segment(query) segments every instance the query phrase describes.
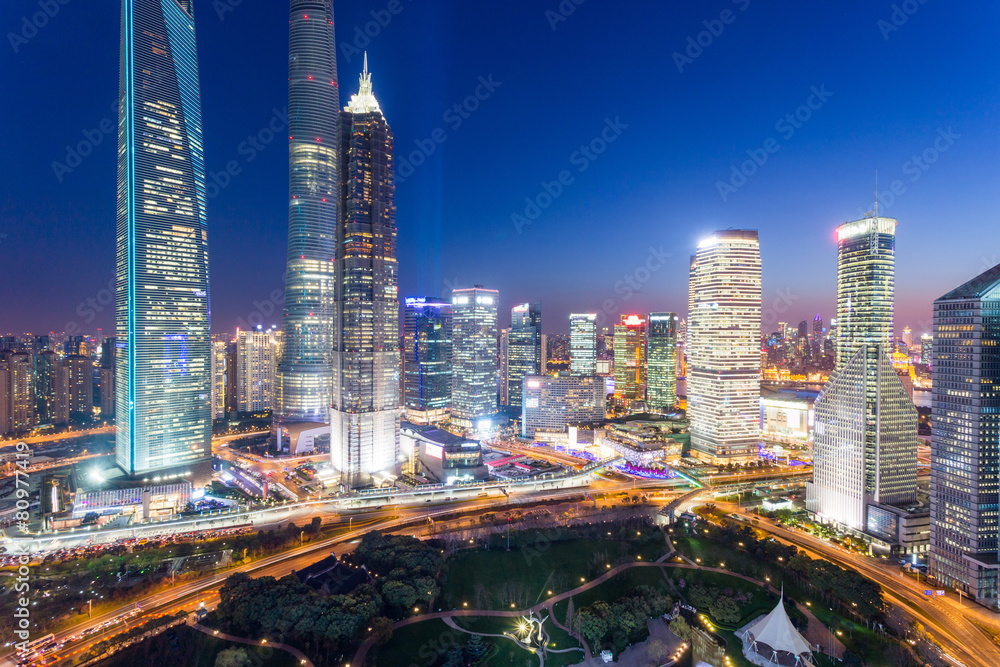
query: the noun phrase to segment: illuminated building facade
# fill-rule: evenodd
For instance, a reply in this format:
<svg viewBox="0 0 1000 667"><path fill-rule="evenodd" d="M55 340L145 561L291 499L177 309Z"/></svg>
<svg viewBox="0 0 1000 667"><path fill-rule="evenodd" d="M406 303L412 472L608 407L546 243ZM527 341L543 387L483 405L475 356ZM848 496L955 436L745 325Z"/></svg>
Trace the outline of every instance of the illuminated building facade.
<svg viewBox="0 0 1000 667"><path fill-rule="evenodd" d="M448 301L431 298L405 298L404 317L404 404L408 421L423 424L442 422L447 418L451 402L452 316L452 304Z"/></svg>
<svg viewBox="0 0 1000 667"><path fill-rule="evenodd" d="M209 284L205 178L195 26L191 0L122 0L118 166L116 338L119 344L116 356L116 463L131 476L208 459L211 441Z"/></svg>
<svg viewBox="0 0 1000 667"><path fill-rule="evenodd" d="M87 417L93 416L93 396L94 392L93 365L90 358L86 356L73 355L66 358L65 363L69 370L69 411Z"/></svg>
<svg viewBox="0 0 1000 667"><path fill-rule="evenodd" d="M3 405L0 409L0 433L10 432L18 434L30 431L35 424L35 390L32 359L30 353L0 350L0 401Z"/></svg>
<svg viewBox="0 0 1000 667"><path fill-rule="evenodd" d="M211 399L213 420L225 419L225 404L227 361L227 343L223 341L213 342L211 371L212 379L212 386Z"/></svg>
<svg viewBox="0 0 1000 667"><path fill-rule="evenodd" d="M677 337L678 317L677 313L650 313L648 320L647 343L647 409L663 412L673 411L677 398L676 383L677 356Z"/></svg>
<svg viewBox="0 0 1000 667"><path fill-rule="evenodd" d="M499 300L499 291L477 286L472 288L455 289L452 294L453 318L452 407L452 420L459 425L470 428L480 426L485 421L490 421L497 414L497 308Z"/></svg>
<svg viewBox="0 0 1000 667"><path fill-rule="evenodd" d="M646 320L638 315L623 315L614 329L614 372L615 386L614 397L617 404L630 408L635 407L636 402L640 403L645 400L646 369L645 350Z"/></svg>
<svg viewBox="0 0 1000 667"><path fill-rule="evenodd" d="M528 375L541 374L542 362L542 343L540 302L519 304L513 307L511 313L511 326L508 337L507 372L507 386L508 406L519 409L522 404L523 379Z"/></svg>
<svg viewBox="0 0 1000 667"><path fill-rule="evenodd" d="M58 423L54 421L55 415L57 380L60 361L55 353L49 349L35 355L33 360L34 366L34 383L35 413L37 422L41 424Z"/></svg>
<svg viewBox="0 0 1000 667"><path fill-rule="evenodd" d="M998 555L1000 489L998 439L1000 430L1000 266L996 266L934 302L934 331L932 420L933 424L930 492L931 528L929 571L942 585L959 589L987 606L998 603Z"/></svg>
<svg viewBox="0 0 1000 667"><path fill-rule="evenodd" d="M560 433L565 433L568 425L595 423L604 420L606 413L606 397L604 379L596 375L588 376L562 375L555 377L551 376L529 375L524 378L524 400L522 408L522 437L530 438L540 431Z"/></svg>
<svg viewBox="0 0 1000 667"><path fill-rule="evenodd" d="M842 225L838 228L837 369L819 395L815 405L813 481L807 485L807 508L825 519L871 534L883 534L880 522L889 515L877 505L905 505L916 500L916 477L917 411L892 364L892 329L894 290L895 219L870 217Z"/></svg>
<svg viewBox="0 0 1000 667"><path fill-rule="evenodd" d="M687 412L690 422L692 454L718 464L757 458L759 441L761 291L761 261L757 231L727 230L717 232L700 243L690 268L688 337Z"/></svg>
<svg viewBox="0 0 1000 667"><path fill-rule="evenodd" d="M588 376L594 375L598 372L596 368L597 348L597 327L596 322L597 316L594 312L584 314L570 314L570 371L571 375Z"/></svg>
<svg viewBox="0 0 1000 667"><path fill-rule="evenodd" d="M237 412L253 413L271 410L273 406L274 389L278 346L278 340L273 330L238 331L236 345L236 366ZM217 378L213 375L213 383L217 383ZM218 352L213 348L213 354Z"/></svg>
<svg viewBox="0 0 1000 667"><path fill-rule="evenodd" d="M333 371L332 364L335 281L335 265L340 199L339 168L339 94L332 0L291 0L289 23L288 117L289 121L289 220L283 320L284 345L277 371L275 402L272 421L272 437L282 440L278 448L285 448L285 433L295 423L330 424L329 409L332 403Z"/></svg>
<svg viewBox="0 0 1000 667"><path fill-rule="evenodd" d="M366 58L359 89L341 114L341 220L337 230L336 289L333 344L333 401L330 413L332 465L342 473L342 484L352 487L365 483L376 473L395 470L399 449L401 359L399 347L399 322L396 212L394 190L393 135L372 92L372 81Z"/></svg>

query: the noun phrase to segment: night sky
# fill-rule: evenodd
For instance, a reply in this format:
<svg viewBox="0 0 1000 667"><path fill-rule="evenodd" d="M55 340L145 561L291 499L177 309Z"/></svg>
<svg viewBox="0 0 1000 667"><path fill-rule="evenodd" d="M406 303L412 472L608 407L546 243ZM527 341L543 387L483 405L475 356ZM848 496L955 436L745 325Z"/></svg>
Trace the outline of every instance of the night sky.
<svg viewBox="0 0 1000 667"><path fill-rule="evenodd" d="M1000 4L988 2L815 2L562 0L537 0L361 0L335 4L342 105L355 90L366 46L376 94L396 138L398 208L400 295L438 295L454 286L484 285L501 290L502 326L514 302L541 300L546 332L566 332L570 311L641 312L686 309L688 261L699 239L718 228L758 228L764 260L764 324L832 316L836 279L835 226L872 208L877 170L881 214L897 218L897 325L929 330L932 300L1000 260L1000 176L1000 87L996 35L1000 26ZM72 322L86 331L113 330L113 306L106 304L115 261L116 135L120 3L107 0L42 0L60 9L39 29L24 26L39 9L39 0L4 0L0 5L0 90L3 96L0 142L0 332L61 330ZM284 0L196 0L207 168L220 173L234 160L241 171L208 203L213 331L229 331L264 309L266 324L280 324L280 311L267 302L282 285L287 227L287 144L282 133L259 150L246 141L282 118L287 102L287 6ZM94 150L67 172L67 147L90 141ZM753 175L734 177L731 168L755 157L764 164L744 166ZM478 91L471 114L452 109Z"/></svg>

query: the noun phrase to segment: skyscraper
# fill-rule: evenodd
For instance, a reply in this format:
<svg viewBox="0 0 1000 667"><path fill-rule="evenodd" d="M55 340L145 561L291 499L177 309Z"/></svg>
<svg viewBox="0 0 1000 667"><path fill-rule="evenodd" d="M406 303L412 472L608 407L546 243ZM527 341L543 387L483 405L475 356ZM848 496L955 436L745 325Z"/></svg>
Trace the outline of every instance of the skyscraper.
<svg viewBox="0 0 1000 667"><path fill-rule="evenodd" d="M90 358L86 356L73 355L66 358L65 363L69 370L69 411L88 418L93 415L93 396L94 392L93 373L93 366Z"/></svg>
<svg viewBox="0 0 1000 667"><path fill-rule="evenodd" d="M451 396L452 322L452 304L447 301L430 298L405 298L404 319L404 404L408 421L419 423L435 423L446 420L450 408Z"/></svg>
<svg viewBox="0 0 1000 667"><path fill-rule="evenodd" d="M482 422L492 420L497 412L497 307L499 300L498 291L478 286L453 290L452 419L456 424L471 428L480 426Z"/></svg>
<svg viewBox="0 0 1000 667"><path fill-rule="evenodd" d="M0 410L0 433L11 432L17 434L29 431L34 425L35 404L32 356L25 352L6 350L0 350L0 382L3 386L0 390L0 400L5 405Z"/></svg>
<svg viewBox="0 0 1000 667"><path fill-rule="evenodd" d="M541 373L542 353L542 342L540 302L518 304L513 307L511 313L511 326L508 339L507 384L508 406L520 412L522 400L524 378L528 375L536 375Z"/></svg>
<svg viewBox="0 0 1000 667"><path fill-rule="evenodd" d="M116 400L115 375L116 338L113 336L102 339L99 373L100 381L100 399L101 417L106 419L115 417Z"/></svg>
<svg viewBox="0 0 1000 667"><path fill-rule="evenodd" d="M271 410L273 405L273 393L276 371L277 338L273 330L238 331L236 344L237 352L236 366L237 406L238 412L249 413Z"/></svg>
<svg viewBox="0 0 1000 667"><path fill-rule="evenodd" d="M827 519L871 534L886 535L886 523L895 521L893 512L879 506L911 503L916 497L916 472L917 412L891 363L894 290L895 218L870 217L843 224L838 229L837 368L815 403L814 458L813 482L807 484L807 508Z"/></svg>
<svg viewBox="0 0 1000 667"><path fill-rule="evenodd" d="M396 256L396 213L394 193L393 135L374 96L366 57L359 90L341 114L341 219L337 229L336 290L333 342L333 401L331 409L331 452L334 466L342 473L342 483L352 487L366 482L370 475L395 468L399 450L400 378L398 275Z"/></svg>
<svg viewBox="0 0 1000 667"><path fill-rule="evenodd" d="M210 345L206 192L195 28L192 0L122 0L118 158L117 265L116 328L121 347L117 349L116 461L123 470L133 475L205 460L210 454L211 430L210 387Z"/></svg>
<svg viewBox="0 0 1000 667"><path fill-rule="evenodd" d="M597 316L594 312L584 314L570 314L570 375L591 376L596 374L597 342L597 329L596 322Z"/></svg>
<svg viewBox="0 0 1000 667"><path fill-rule="evenodd" d="M524 400L522 408L522 437L533 438L540 431L552 433L566 433L568 425L598 423L605 418L606 397L604 379L598 376L575 376L563 374L556 376L528 375L524 381Z"/></svg>
<svg viewBox="0 0 1000 667"><path fill-rule="evenodd" d="M648 318L647 339L647 409L663 412L669 412L673 410L676 402L677 336L678 317L676 313L651 313Z"/></svg>
<svg viewBox="0 0 1000 667"><path fill-rule="evenodd" d="M757 231L727 230L718 232L700 242L690 268L688 337L687 412L690 422L692 451L695 456L715 462L743 461L757 457L759 440L761 290L761 258Z"/></svg>
<svg viewBox="0 0 1000 667"><path fill-rule="evenodd" d="M929 571L943 586L956 587L987 606L998 603L998 539L1000 535L997 508L1000 501L1000 455L996 440L1000 431L1000 363L1000 269L998 265L936 300L934 304L934 329L932 418L933 422L930 493L931 527Z"/></svg>
<svg viewBox="0 0 1000 667"><path fill-rule="evenodd" d="M57 372L60 362L54 351L46 350L34 355L34 381L35 413L37 422L41 424L54 423L57 382Z"/></svg>
<svg viewBox="0 0 1000 667"><path fill-rule="evenodd" d="M227 342L221 340L213 342L211 371L212 379L211 399L213 420L225 419L226 370L227 372L226 358Z"/></svg>
<svg viewBox="0 0 1000 667"><path fill-rule="evenodd" d="M823 349L823 319L818 312L813 321L812 327L811 344L811 356L813 363L817 364L822 361Z"/></svg>
<svg viewBox="0 0 1000 667"><path fill-rule="evenodd" d="M629 409L634 408L637 402L644 402L646 395L646 365L645 352L646 320L638 315L623 315L620 319L620 323L614 327L614 372L615 384L614 399L620 405Z"/></svg>
<svg viewBox="0 0 1000 667"><path fill-rule="evenodd" d="M283 320L284 346L277 373L275 404L272 421L272 438L277 439L281 428L281 448L287 431L330 423L329 410L332 403L333 371L332 365L337 229L341 193L339 179L339 95L332 0L291 0L289 24L289 70L288 74L289 128L289 220Z"/></svg>

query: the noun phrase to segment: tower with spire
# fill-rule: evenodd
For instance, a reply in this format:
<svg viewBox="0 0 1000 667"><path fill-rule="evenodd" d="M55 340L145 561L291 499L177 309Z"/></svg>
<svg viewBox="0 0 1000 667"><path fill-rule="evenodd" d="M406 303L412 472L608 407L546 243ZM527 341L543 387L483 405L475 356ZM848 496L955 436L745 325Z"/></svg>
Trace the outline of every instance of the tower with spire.
<svg viewBox="0 0 1000 667"><path fill-rule="evenodd" d="M332 462L342 475L342 484L351 487L367 484L375 474L395 470L399 447L400 365L398 313L398 280L394 191L393 136L373 93L372 80L365 53L364 69L360 77L359 90L340 114L340 216L336 237L333 351L333 399L330 413Z"/></svg>

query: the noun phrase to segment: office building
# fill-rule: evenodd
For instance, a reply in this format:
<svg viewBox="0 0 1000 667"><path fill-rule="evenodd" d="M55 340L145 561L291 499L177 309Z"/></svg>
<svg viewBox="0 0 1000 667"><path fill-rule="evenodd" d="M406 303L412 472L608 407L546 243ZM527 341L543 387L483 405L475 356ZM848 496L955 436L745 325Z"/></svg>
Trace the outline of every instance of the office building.
<svg viewBox="0 0 1000 667"><path fill-rule="evenodd" d="M584 314L570 314L570 371L571 375L590 376L596 374L597 344L597 336L596 313L586 313Z"/></svg>
<svg viewBox="0 0 1000 667"><path fill-rule="evenodd" d="M894 293L895 219L874 216L843 224L838 229L837 368L815 402L814 457L813 481L807 484L807 509L826 520L875 536L893 533L885 524L894 522L894 513L881 505L903 506L916 500L917 412L892 364L892 328Z"/></svg>
<svg viewBox="0 0 1000 667"><path fill-rule="evenodd" d="M1000 499L1000 454L997 443L1000 428L1000 266L996 266L936 300L934 304L934 329L932 418L933 422L930 493L931 528L929 572L944 586L961 590L984 605L991 606L998 604L998 536L998 503Z"/></svg>
<svg viewBox="0 0 1000 667"><path fill-rule="evenodd" d="M277 370L274 410L272 414L272 438L280 450L288 447L281 426L299 423L312 424L311 430L330 423L329 409L332 404L333 372L332 364L335 281L335 264L340 201L339 112L340 106L332 0L292 0L290 5L288 95L289 121L289 189L288 238L282 330L284 334L283 352Z"/></svg>
<svg viewBox="0 0 1000 667"><path fill-rule="evenodd" d="M0 380L3 388L0 392L0 401L4 406L0 411L0 433L10 433L19 434L29 432L35 424L35 397L34 370L31 356L24 351L0 350L0 366L3 370Z"/></svg>
<svg viewBox="0 0 1000 667"><path fill-rule="evenodd" d="M563 374L558 376L527 375L524 381L524 402L522 408L522 437L531 438L540 432L565 433L569 425L598 423L604 420L606 413L606 397L604 379L598 376L580 376Z"/></svg>
<svg viewBox="0 0 1000 667"><path fill-rule="evenodd" d="M35 417L38 424L49 424L54 423L56 409L57 369L61 363L56 354L50 350L45 350L33 356L34 374Z"/></svg>
<svg viewBox="0 0 1000 667"><path fill-rule="evenodd" d="M101 353L99 365L99 380L100 384L99 397L102 418L107 419L114 418L116 405L115 371L116 339L113 335L112 337L102 337L100 345Z"/></svg>
<svg viewBox="0 0 1000 667"><path fill-rule="evenodd" d="M116 356L116 462L129 476L206 461L210 455L211 435L207 201L193 1L124 0L122 12L118 160L116 339L120 343Z"/></svg>
<svg viewBox="0 0 1000 667"><path fill-rule="evenodd" d="M66 358L65 363L69 371L69 413L82 417L87 418L93 417L94 373L93 365L90 358L86 356L73 355Z"/></svg>
<svg viewBox="0 0 1000 667"><path fill-rule="evenodd" d="M757 231L727 230L718 232L700 242L690 268L688 337L687 412L690 422L692 455L716 463L747 461L757 457L759 441L761 288L761 263Z"/></svg>
<svg viewBox="0 0 1000 667"><path fill-rule="evenodd" d="M212 360L211 369L212 381L211 400L213 420L220 420L226 417L225 401L226 396L227 346L226 341L215 341L212 345Z"/></svg>
<svg viewBox="0 0 1000 667"><path fill-rule="evenodd" d="M615 382L614 401L620 406L631 410L640 407L645 399L646 385L646 366L645 353L646 319L638 315L623 315L618 325L614 327L613 347L614 351L614 376Z"/></svg>
<svg viewBox="0 0 1000 667"><path fill-rule="evenodd" d="M677 329L679 319L677 313L650 313L647 324L647 409L660 412L670 412L674 409L677 397L676 375L677 365Z"/></svg>
<svg viewBox="0 0 1000 667"><path fill-rule="evenodd" d="M824 327L823 320L820 314L817 313L812 323L811 344L811 358L814 364L819 364L822 360L823 352L824 348L823 343L824 335L823 331Z"/></svg>
<svg viewBox="0 0 1000 667"><path fill-rule="evenodd" d="M498 365L497 382L498 404L502 406L509 406L509 387L508 383L509 365L509 350L510 328L505 328L500 330L499 334L498 349Z"/></svg>
<svg viewBox="0 0 1000 667"><path fill-rule="evenodd" d="M238 331L236 343L236 369L237 413L258 413L271 410L273 406L275 377L276 373L278 341L274 331L258 329L250 331ZM218 379L213 374L213 387ZM213 358L217 352L213 344Z"/></svg>
<svg viewBox="0 0 1000 667"><path fill-rule="evenodd" d="M452 321L452 305L449 301L422 297L416 298L405 298L404 317L404 404L408 421L420 424L438 423L446 420L450 410L451 397Z"/></svg>
<svg viewBox="0 0 1000 667"><path fill-rule="evenodd" d="M933 342L934 340L933 335L925 333L921 335L920 363L924 365L930 365L933 351Z"/></svg>
<svg viewBox="0 0 1000 667"><path fill-rule="evenodd" d="M452 421L467 428L489 428L497 412L497 309L500 292L480 286L470 288L455 289L452 294L453 318L452 407Z"/></svg>
<svg viewBox="0 0 1000 667"><path fill-rule="evenodd" d="M351 487L367 484L373 474L395 470L399 448L401 358L399 344L398 270L396 256L396 212L394 197L393 135L373 93L366 57L359 89L341 114L341 220L337 230L336 291L333 344L334 387L331 411L331 450L333 466L342 473L342 484Z"/></svg>
<svg viewBox="0 0 1000 667"><path fill-rule="evenodd" d="M511 309L511 326L508 338L507 373L507 388L508 400L506 405L520 412L524 379L528 375L536 375L542 373L542 342L540 302L518 304Z"/></svg>
<svg viewBox="0 0 1000 667"><path fill-rule="evenodd" d="M401 450L415 465L414 473L418 473L428 478L429 481L445 484L487 479L489 469L483 464L482 449L479 442L458 436L431 426L401 422Z"/></svg>

